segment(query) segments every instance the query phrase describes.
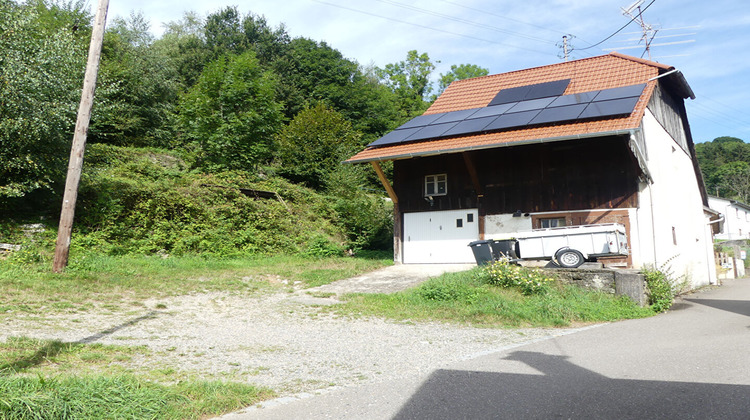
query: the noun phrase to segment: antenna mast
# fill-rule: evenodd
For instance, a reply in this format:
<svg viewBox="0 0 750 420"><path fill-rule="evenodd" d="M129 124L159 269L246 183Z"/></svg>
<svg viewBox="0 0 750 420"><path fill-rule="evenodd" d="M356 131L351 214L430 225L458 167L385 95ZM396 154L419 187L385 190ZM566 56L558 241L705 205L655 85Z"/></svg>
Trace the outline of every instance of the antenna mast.
<svg viewBox="0 0 750 420"><path fill-rule="evenodd" d="M652 42L658 31L658 29L654 29L653 26L645 22L642 15L641 7L644 1L645 0L638 0L626 8L622 8L622 14L630 18L635 21L641 26L642 34L641 38L639 42L644 42L645 46L645 51L648 55L648 59L652 60L650 48ZM637 14L633 15L634 10L637 10Z"/></svg>

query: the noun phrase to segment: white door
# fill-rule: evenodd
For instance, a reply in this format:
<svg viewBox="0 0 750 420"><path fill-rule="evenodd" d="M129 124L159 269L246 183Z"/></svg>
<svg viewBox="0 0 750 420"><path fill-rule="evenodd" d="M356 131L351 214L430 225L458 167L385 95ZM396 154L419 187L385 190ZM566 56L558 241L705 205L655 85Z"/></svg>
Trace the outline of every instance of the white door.
<svg viewBox="0 0 750 420"><path fill-rule="evenodd" d="M468 244L479 238L478 219L478 209L459 210L411 213L404 213L403 259L403 263L474 263L475 259L472 251Z"/></svg>

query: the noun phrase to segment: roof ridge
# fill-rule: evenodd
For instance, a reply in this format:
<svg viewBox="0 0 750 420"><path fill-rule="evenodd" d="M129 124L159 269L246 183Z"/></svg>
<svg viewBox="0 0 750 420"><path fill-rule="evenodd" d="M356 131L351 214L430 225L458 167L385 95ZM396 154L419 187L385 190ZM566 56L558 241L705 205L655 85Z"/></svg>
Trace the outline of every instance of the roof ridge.
<svg viewBox="0 0 750 420"><path fill-rule="evenodd" d="M642 64L666 70L670 70L675 67L644 59L613 51L609 53L596 56L583 58L575 60L558 63L549 64L515 70L472 78L468 79L464 79L452 82L458 84L462 84L470 80L476 81L477 79L498 77L501 76L506 76L514 73L525 72L551 67L566 65L573 65L584 61L603 58L609 56L631 61Z"/></svg>
<svg viewBox="0 0 750 420"><path fill-rule="evenodd" d="M660 68L666 70L670 70L675 67L653 61L637 57L632 56L614 51L613 51L606 55L609 55L623 59L633 61L642 64Z"/></svg>

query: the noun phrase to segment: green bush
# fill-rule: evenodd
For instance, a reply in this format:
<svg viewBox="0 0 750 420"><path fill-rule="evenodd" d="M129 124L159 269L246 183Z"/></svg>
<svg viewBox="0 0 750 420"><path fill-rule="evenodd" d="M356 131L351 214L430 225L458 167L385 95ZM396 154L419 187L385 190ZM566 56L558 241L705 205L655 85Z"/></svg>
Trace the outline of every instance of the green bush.
<svg viewBox="0 0 750 420"><path fill-rule="evenodd" d="M484 268L486 283L506 288L515 288L525 295L529 295L544 294L548 292L550 285L555 279L546 277L540 271L526 268L516 265L511 264L504 260L501 260L488 265Z"/></svg>
<svg viewBox="0 0 750 420"><path fill-rule="evenodd" d="M650 307L657 313L668 310L672 306L676 292L672 283L665 272L655 268L645 268L641 271L646 281L647 293Z"/></svg>
<svg viewBox="0 0 750 420"><path fill-rule="evenodd" d="M444 276L439 279L433 280L422 284L416 291L417 295L428 301L447 302L452 301L469 304L475 303L481 295L481 290L474 285L466 282L459 276Z"/></svg>
<svg viewBox="0 0 750 420"><path fill-rule="evenodd" d="M79 196L75 240L79 251L99 250L111 255L142 254L182 255L199 253L223 257L278 253L297 253L312 249L320 255L320 237L327 238L333 244L344 242L345 236L341 227L335 224L336 213L327 197L279 178L266 178L244 171L231 171L209 174L187 170L188 164L178 156L160 150L125 148L97 144L92 146ZM277 197L263 198L244 195L240 188L275 192ZM330 255L330 249L322 254Z"/></svg>

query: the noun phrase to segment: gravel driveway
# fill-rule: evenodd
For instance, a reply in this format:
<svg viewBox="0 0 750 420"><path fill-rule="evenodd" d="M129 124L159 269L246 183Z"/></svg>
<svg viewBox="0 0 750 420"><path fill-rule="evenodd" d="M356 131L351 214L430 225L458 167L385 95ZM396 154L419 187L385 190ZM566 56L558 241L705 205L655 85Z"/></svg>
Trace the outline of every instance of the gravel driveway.
<svg viewBox="0 0 750 420"><path fill-rule="evenodd" d="M512 329L483 329L435 323L398 322L372 318L346 318L333 316L320 308L336 302L335 296L323 298L307 289L253 297L243 297L226 293L210 293L176 297L145 302L145 306L125 314L98 309L82 314L62 314L44 317L19 315L0 324L0 341L10 336L21 336L77 342L128 345L144 345L153 350L147 359L130 361L201 375L239 380L275 389L283 396L400 377L427 372L444 365L484 353L549 336L563 334L567 330L534 328ZM416 284L443 271L467 269L467 266L392 266L374 273L316 288L313 292L343 293L351 291L390 292Z"/></svg>

